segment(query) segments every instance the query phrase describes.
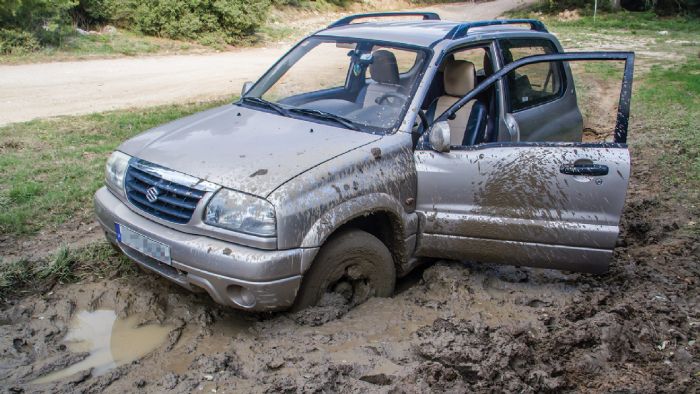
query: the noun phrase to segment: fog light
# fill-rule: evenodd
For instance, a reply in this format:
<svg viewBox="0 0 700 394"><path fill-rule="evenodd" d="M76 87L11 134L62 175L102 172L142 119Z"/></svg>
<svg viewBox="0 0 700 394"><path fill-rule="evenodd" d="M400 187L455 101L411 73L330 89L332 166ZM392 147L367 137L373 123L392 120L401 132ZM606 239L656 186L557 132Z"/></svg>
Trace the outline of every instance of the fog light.
<svg viewBox="0 0 700 394"><path fill-rule="evenodd" d="M256 301L255 295L251 291L244 287L236 285L230 285L227 289L228 294L232 301L237 304L243 307L249 308L255 305Z"/></svg>

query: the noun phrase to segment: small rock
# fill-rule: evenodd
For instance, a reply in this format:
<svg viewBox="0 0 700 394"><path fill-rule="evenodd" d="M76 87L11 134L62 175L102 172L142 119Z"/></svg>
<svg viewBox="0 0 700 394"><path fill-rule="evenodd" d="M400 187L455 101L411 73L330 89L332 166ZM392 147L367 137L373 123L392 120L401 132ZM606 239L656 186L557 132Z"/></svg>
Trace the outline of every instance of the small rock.
<svg viewBox="0 0 700 394"><path fill-rule="evenodd" d="M270 370L275 370L280 368L284 365L284 361L281 359L275 359L268 361L266 364L267 368L272 369Z"/></svg>
<svg viewBox="0 0 700 394"><path fill-rule="evenodd" d="M179 375L172 373L168 373L162 378L161 383L164 389L168 390L172 390L173 389L178 385L179 381Z"/></svg>
<svg viewBox="0 0 700 394"><path fill-rule="evenodd" d="M686 350L682 348L679 348L675 353L673 357L674 361L678 362L679 363L684 363L691 362L692 360L692 355Z"/></svg>

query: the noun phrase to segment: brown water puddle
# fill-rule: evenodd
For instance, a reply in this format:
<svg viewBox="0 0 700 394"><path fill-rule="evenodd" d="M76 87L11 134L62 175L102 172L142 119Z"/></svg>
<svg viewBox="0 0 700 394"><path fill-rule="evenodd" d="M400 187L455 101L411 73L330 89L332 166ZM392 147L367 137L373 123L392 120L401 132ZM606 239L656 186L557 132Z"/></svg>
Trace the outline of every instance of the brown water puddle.
<svg viewBox="0 0 700 394"><path fill-rule="evenodd" d="M134 316L124 319L118 319L114 310L97 310L92 312L86 311L81 311L73 318L69 331L64 339L70 351L77 353L89 352L89 356L83 360L66 368L41 377L33 381L34 384L44 384L67 377L84 370L92 369L92 376L99 376L119 366L144 356L162 344L173 327L172 326L152 324L138 326L138 316Z"/></svg>

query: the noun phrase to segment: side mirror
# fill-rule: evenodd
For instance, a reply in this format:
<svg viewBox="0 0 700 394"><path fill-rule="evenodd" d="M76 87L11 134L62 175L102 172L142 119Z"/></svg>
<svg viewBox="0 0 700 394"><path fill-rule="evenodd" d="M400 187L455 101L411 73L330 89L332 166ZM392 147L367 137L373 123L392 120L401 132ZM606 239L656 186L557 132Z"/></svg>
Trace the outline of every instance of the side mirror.
<svg viewBox="0 0 700 394"><path fill-rule="evenodd" d="M434 124L431 128L429 132L429 141L432 147L435 151L442 152L449 152L450 148L451 134L450 127L447 121L442 121Z"/></svg>
<svg viewBox="0 0 700 394"><path fill-rule="evenodd" d="M241 96L244 96L252 88L253 84L253 82L251 81L245 81L242 87Z"/></svg>

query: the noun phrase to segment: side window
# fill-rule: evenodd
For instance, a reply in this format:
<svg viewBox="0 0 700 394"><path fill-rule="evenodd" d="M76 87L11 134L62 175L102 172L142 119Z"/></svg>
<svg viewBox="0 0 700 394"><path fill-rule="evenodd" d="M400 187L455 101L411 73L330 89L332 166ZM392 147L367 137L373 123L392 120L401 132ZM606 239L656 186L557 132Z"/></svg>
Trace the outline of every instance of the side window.
<svg viewBox="0 0 700 394"><path fill-rule="evenodd" d="M509 94L509 102L512 113L522 110L556 99L561 96L565 90L563 69L560 63L538 63L521 67L514 73L509 74L506 80ZM545 54L556 53L556 47L548 40L517 39L499 41L504 64L507 64L525 57Z"/></svg>
<svg viewBox="0 0 700 394"><path fill-rule="evenodd" d="M521 142L585 142L590 143L613 142L615 137L615 131L624 71L624 62L607 60L579 60L567 62L548 61L521 66L505 75L505 80L511 80L526 75L536 66L543 70L556 70L563 66L571 71L571 80L567 80L567 93L560 98L536 109L510 112L510 124L518 127L505 125L507 130L517 132L517 140Z"/></svg>
<svg viewBox="0 0 700 394"><path fill-rule="evenodd" d="M411 70L415 65L418 58L418 52L412 51L403 50L396 48L387 47L375 46L372 51L374 52L380 50L387 50L391 52L395 55L399 72L401 75Z"/></svg>

